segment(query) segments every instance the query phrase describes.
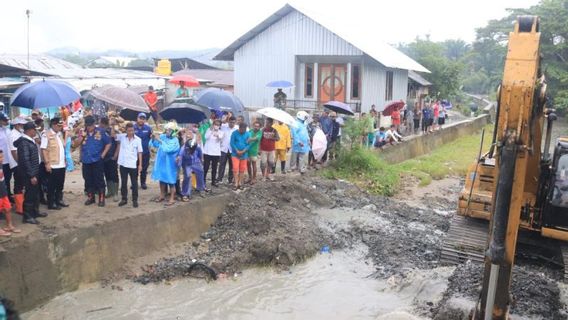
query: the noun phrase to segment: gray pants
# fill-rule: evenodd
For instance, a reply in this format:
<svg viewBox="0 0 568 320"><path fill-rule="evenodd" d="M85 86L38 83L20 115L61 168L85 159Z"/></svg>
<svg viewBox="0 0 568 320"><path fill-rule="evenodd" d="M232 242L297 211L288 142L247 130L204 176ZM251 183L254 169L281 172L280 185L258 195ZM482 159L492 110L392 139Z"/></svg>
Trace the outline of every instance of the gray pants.
<svg viewBox="0 0 568 320"><path fill-rule="evenodd" d="M293 170L300 169L298 170L302 173L306 171L306 162L305 164L306 157L306 153L302 153L292 152L290 162L290 169Z"/></svg>

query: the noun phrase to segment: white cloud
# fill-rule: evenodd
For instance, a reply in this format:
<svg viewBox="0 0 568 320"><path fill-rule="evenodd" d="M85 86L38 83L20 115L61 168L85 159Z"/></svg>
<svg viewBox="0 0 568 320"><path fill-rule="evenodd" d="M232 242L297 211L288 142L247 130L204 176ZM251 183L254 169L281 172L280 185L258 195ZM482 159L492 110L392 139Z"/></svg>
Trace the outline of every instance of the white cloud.
<svg viewBox="0 0 568 320"><path fill-rule="evenodd" d="M164 0L150 2L129 0L105 0L91 1L69 0L20 0L2 4L2 18L0 24L0 52L15 52L22 53L26 51L26 9L32 9L30 34L31 52L42 52L55 48L68 46L88 50L122 49L131 51L188 50L213 47L224 47L284 5L286 1L274 0L216 0L212 1ZM507 7L526 7L536 4L538 0L513 0L441 1L405 0L383 1L353 0L314 0L299 2L302 7L338 19L354 20L354 25L372 25L374 30L382 30L368 35L390 43L410 42L418 35L430 34L433 40L460 38L470 41L474 39L474 28L483 26L488 20L502 17ZM365 28L361 27L361 32L370 32Z"/></svg>

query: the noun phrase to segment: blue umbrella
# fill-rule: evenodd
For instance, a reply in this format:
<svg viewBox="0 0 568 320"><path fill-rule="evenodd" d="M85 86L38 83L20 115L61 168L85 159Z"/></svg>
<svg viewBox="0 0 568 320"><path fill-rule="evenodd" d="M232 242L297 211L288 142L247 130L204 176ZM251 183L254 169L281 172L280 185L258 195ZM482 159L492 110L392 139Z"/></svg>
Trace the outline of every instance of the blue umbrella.
<svg viewBox="0 0 568 320"><path fill-rule="evenodd" d="M289 88L294 87L294 84L292 82L284 80L277 80L275 81L270 82L265 86L272 88Z"/></svg>
<svg viewBox="0 0 568 320"><path fill-rule="evenodd" d="M324 104L326 108L341 114L351 115L355 115L354 114L351 108L348 104L338 101L330 101Z"/></svg>
<svg viewBox="0 0 568 320"><path fill-rule="evenodd" d="M175 120L179 123L199 123L206 119L208 119L210 115L210 110L206 107L189 103L172 103L172 104L163 109L160 113L160 116L165 120Z"/></svg>
<svg viewBox="0 0 568 320"><path fill-rule="evenodd" d="M30 83L19 88L12 96L10 104L13 106L31 109L37 108L56 107L66 105L81 98L79 92L71 85L65 82L57 80L47 80L43 80Z"/></svg>
<svg viewBox="0 0 568 320"><path fill-rule="evenodd" d="M244 111L244 106L242 102L238 98L230 92L215 88L210 88L199 92L197 95L196 104L207 107L214 110L230 111L236 116L242 114Z"/></svg>

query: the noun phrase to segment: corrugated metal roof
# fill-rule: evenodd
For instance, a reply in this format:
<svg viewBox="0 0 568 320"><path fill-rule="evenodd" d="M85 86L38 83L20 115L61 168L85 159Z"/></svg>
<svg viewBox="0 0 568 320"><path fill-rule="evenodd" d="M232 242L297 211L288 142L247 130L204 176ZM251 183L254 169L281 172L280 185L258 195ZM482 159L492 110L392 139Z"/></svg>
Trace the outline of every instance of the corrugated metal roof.
<svg viewBox="0 0 568 320"><path fill-rule="evenodd" d="M411 70L429 73L430 71L403 53L389 45L382 42L371 36L369 30L373 30L373 28L359 29L352 27L353 21L342 17L326 18L323 14L310 12L308 15L306 10L299 10L287 3L286 5L270 16L231 44L217 55L213 59L232 61L234 58L234 53L247 42L259 34L291 12L296 11L306 16L337 35L344 40L350 43L378 62L387 67L392 68Z"/></svg>
<svg viewBox="0 0 568 320"><path fill-rule="evenodd" d="M433 84L427 80L419 74L418 73L411 70L410 70L408 74L408 77L412 80L423 86L430 86Z"/></svg>
<svg viewBox="0 0 568 320"><path fill-rule="evenodd" d="M84 69L82 67L76 64L47 55L33 54L30 55L29 68L27 62L27 55L23 54L0 54L0 64L23 69L27 69L46 74L53 74L49 71L60 70Z"/></svg>

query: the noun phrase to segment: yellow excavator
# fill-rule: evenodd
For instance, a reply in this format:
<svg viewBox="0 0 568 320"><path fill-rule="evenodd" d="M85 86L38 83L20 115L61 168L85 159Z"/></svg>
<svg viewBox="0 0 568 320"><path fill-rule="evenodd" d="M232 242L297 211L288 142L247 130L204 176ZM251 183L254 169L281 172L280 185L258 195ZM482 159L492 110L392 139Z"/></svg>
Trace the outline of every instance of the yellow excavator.
<svg viewBox="0 0 568 320"><path fill-rule="evenodd" d="M470 166L464 187L460 194L457 215L454 216L443 247L441 262L456 264L469 260L485 264L483 284L480 300L475 311L474 319L507 319L510 300L509 291L517 244L526 241L527 245L540 247L534 252L553 262L555 249L560 264L564 264L565 276L568 269L568 250L561 250L568 239L568 138L558 138L553 154L549 153L552 133L552 125L556 117L553 109L546 107L546 85L540 67L540 54L539 49L540 37L538 16L522 16L517 19L513 30L510 34L502 81L498 94L495 123L490 150L484 154L480 153L476 162Z"/></svg>

